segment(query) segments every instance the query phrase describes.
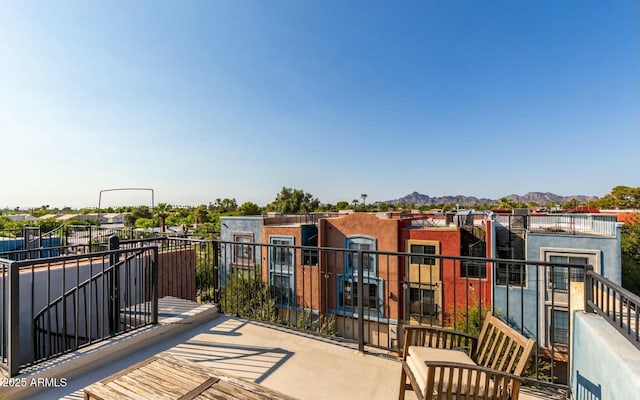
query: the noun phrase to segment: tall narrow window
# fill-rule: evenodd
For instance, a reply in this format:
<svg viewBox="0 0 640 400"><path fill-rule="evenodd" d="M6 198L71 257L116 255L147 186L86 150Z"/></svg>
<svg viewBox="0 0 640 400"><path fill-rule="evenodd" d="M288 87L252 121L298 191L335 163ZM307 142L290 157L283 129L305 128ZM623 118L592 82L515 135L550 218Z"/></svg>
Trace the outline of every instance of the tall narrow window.
<svg viewBox="0 0 640 400"><path fill-rule="evenodd" d="M281 306L294 306L294 297L293 295L295 290L294 283L295 266L294 251L293 247L294 243L293 237L270 237L269 256L269 279L272 293L275 298L277 304Z"/></svg>
<svg viewBox="0 0 640 400"><path fill-rule="evenodd" d="M553 326L552 339L554 344L568 345L569 341L569 323L568 312L563 310L557 310L552 310Z"/></svg>
<svg viewBox="0 0 640 400"><path fill-rule="evenodd" d="M233 249L233 260L234 264L241 266L250 266L253 264L254 244L252 244L252 234L233 234L233 240L235 243Z"/></svg>

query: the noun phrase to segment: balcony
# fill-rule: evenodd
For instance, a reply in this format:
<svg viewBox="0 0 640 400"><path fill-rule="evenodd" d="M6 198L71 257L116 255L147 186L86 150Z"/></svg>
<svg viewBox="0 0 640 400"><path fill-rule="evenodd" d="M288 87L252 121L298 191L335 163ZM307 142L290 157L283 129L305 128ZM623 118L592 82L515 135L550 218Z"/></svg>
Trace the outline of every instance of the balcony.
<svg viewBox="0 0 640 400"><path fill-rule="evenodd" d="M593 214L559 214L557 215L500 215L496 217L496 221L501 225L509 229L519 229L526 230L530 232L560 235L572 235L606 237L616 237L618 228L617 220L615 215Z"/></svg>
<svg viewBox="0 0 640 400"><path fill-rule="evenodd" d="M597 393L597 385L587 370L571 371L571 360L579 361L588 336L589 319L596 318L613 330L613 339L632 347L624 355L638 358L638 299L581 265L561 265L528 261L483 259L432 255L428 257L450 260L454 271L441 297L411 298L412 293L410 254L374 251L164 238L151 239L121 242L121 248L103 253L64 255L62 248L57 258L29 260L26 253L15 261L4 260L3 286L11 288L17 265L21 282L37 282L51 273L38 275L34 271L54 271L54 265L71 276L77 266L90 259L123 260L132 252L157 252L149 265L151 278L156 270L157 282L121 287L144 289L142 299L150 302L157 297L157 306L149 308L151 324L114 324L128 328L83 342L70 340L68 348L44 347L52 351L42 358L11 360L16 340L12 328L14 319L31 321L36 314L15 313L9 292L3 289L2 347L3 366L15 378L35 383L34 392L10 392L16 396L34 396L37 389L45 389L38 398L79 398L81 388L152 355L166 351L201 365L244 378L298 398L397 398L403 325L416 323L448 326L472 332L477 314L490 309L515 328L539 343L521 398L564 398L571 388ZM570 280L562 288L568 313L566 321L534 312L531 321L527 313L514 311L539 306L528 302L539 294L551 290L550 305L554 308L555 286L546 281L547 274L540 274L539 287L528 288L534 295L526 298L523 287L505 287L510 294L504 303L495 299L489 279L500 265L517 266L566 269L568 278L578 275L568 271L581 270L582 280ZM63 308L49 316L49 321L71 321L65 335L60 335L61 328L31 329L33 335L44 334L40 344L74 336L72 328L88 316L74 311L60 320ZM461 277L457 272L469 262L486 265L487 275ZM200 303L209 303L213 300L225 314L197 317ZM420 315L424 307L415 307L410 301L428 301L440 311L440 315ZM250 255L253 262L234 265L236 251ZM37 381L41 378L66 378L65 387L43 387L57 381ZM70 282L61 292L77 294L81 279ZM315 252L315 265L302 265L306 253ZM34 343L28 330L20 343L29 346ZM95 331L108 330L108 316L99 317L105 323ZM115 306L135 307L140 301L121 302ZM158 327L174 326L170 333L158 334ZM49 307L60 295L47 294ZM115 313L117 322L133 313ZM100 286L110 282L94 274ZM23 301L37 297L32 290ZM607 370L617 370L620 365L614 364ZM59 286L48 279L48 287ZM351 292L344 290L349 279Z"/></svg>
<svg viewBox="0 0 640 400"><path fill-rule="evenodd" d="M33 399L49 399L54 398L83 399L83 388L149 357L164 352L192 362L205 369L212 368L259 384L299 399L397 399L401 364L396 357L385 352L375 352L359 353L355 346L274 327L250 320L223 315L213 318L207 317L205 322L148 346L136 345L128 347L122 356L96 368L93 362L91 370L67 379L65 387L52 387L37 391L37 387L19 394ZM547 398L529 391L522 394L521 399ZM25 378L29 382L36 381L44 372L37 372ZM53 371L54 375L60 378L70 375ZM412 392L407 392L407 400L414 398ZM183 324L191 321L186 319Z"/></svg>

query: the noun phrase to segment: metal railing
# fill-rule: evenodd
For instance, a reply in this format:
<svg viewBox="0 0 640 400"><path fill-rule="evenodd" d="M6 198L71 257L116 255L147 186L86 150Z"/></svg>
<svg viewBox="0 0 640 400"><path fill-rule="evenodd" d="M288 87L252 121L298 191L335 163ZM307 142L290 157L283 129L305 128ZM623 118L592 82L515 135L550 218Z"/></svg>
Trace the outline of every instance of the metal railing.
<svg viewBox="0 0 640 400"><path fill-rule="evenodd" d="M1 367L7 370L10 376L15 376L21 369L88 345L146 325L157 323L157 247L144 247L143 248L114 250L80 255L72 255L15 261L0 258L0 353Z"/></svg>
<svg viewBox="0 0 640 400"><path fill-rule="evenodd" d="M404 326L416 324L441 325L477 335L485 313L490 311L527 337L535 338L538 344L528 375L530 383L567 390L570 371L571 312L587 305L618 325L618 329L638 342L638 298L598 275L585 270L585 265L473 257L461 257L371 250L365 246L350 249L291 245L284 241L270 244L164 237L120 241L120 250L22 261L0 260L0 299L1 303L0 358L9 372L98 340L87 333L100 331L113 335L120 331L104 319L120 309L117 326L136 329L140 311L108 306L109 301L100 287L108 285L112 266L123 269L130 260L152 258L156 274L153 295L143 299L157 302L158 297L171 296L195 301L219 303L223 312L349 342L363 351L371 347L394 353L401 352ZM31 300L29 320L33 326L27 335L33 344L29 358L21 354L24 341L16 348L24 319L17 309L16 296L25 297ZM83 327L92 311L89 301L107 310L93 330ZM85 276L74 278L83 262L98 266ZM36 294L46 293L44 304L35 304L40 298ZM121 303L132 307L139 301ZM583 292L586 301L577 301ZM121 280L130 275L122 271ZM52 279L68 283L53 284Z"/></svg>
<svg viewBox="0 0 640 400"><path fill-rule="evenodd" d="M591 312L595 312L604 318L617 330L637 348L640 349L640 297L623 288L606 278L599 275L591 270L588 270L586 276L585 288L587 292L585 305L585 309Z"/></svg>
<svg viewBox="0 0 640 400"><path fill-rule="evenodd" d="M616 216L612 215L582 214L562 214L560 215L534 215L522 216L518 215L500 216L496 216L496 221L502 225L511 228L520 228L528 230L529 232L559 234L574 235L615 237L617 233Z"/></svg>
<svg viewBox="0 0 640 400"><path fill-rule="evenodd" d="M573 310L584 306L571 301L577 287L584 287L585 265L469 257L459 257L350 249L217 241L219 249L220 303L223 312L353 343L361 350L371 347L398 354L401 350L404 326L418 324L443 326L478 335L484 313L491 311L524 335L536 339L538 344L528 375L530 383L568 390L571 328L569 316ZM503 276L499 286L493 277Z"/></svg>

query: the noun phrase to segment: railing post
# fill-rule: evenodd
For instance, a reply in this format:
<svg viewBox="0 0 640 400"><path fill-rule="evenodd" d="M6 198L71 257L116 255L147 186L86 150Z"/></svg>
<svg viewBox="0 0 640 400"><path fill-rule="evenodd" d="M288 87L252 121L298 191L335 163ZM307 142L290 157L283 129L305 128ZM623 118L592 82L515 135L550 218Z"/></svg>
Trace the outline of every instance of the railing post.
<svg viewBox="0 0 640 400"><path fill-rule="evenodd" d="M7 363L10 377L18 375L20 362L20 350L19 311L20 313L19 302L20 297L19 288L19 268L17 262L11 262L8 267L8 291L6 299L8 300L7 311L8 309L7 334Z"/></svg>
<svg viewBox="0 0 640 400"><path fill-rule="evenodd" d="M119 257L119 253L111 253L109 257L110 260L109 265L110 269L107 276L108 282L108 291L109 295L108 310L109 334L114 335L118 332L120 323L119 318L120 311L119 310L119 268L116 267ZM108 242L108 247L110 251L117 250L119 249L119 237L115 235L109 237Z"/></svg>
<svg viewBox="0 0 640 400"><path fill-rule="evenodd" d="M151 261L151 310L152 324L156 325L158 322L158 261L158 248L154 246Z"/></svg>
<svg viewBox="0 0 640 400"><path fill-rule="evenodd" d="M364 253L362 250L358 250L357 255L358 260L357 271L357 301L358 323L358 348L360 352L364 352L364 282L363 284L364 276L363 269L364 261Z"/></svg>
<svg viewBox="0 0 640 400"><path fill-rule="evenodd" d="M213 266L213 281L212 283L214 295L214 303L220 304L221 288L220 270L219 269L220 262L219 258L220 252L219 248L220 244L218 241L214 240L210 243L213 247L213 261L212 259ZM255 264L255 255L253 254L256 250L255 246L254 246L252 254L251 264ZM208 287L207 290L211 290Z"/></svg>
<svg viewBox="0 0 640 400"><path fill-rule="evenodd" d="M585 312L590 313L594 312L593 308L590 306L589 301L593 302L593 279L589 272L593 272L594 268L590 265L586 265L584 269L585 277L584 281L585 283L584 304L584 308Z"/></svg>

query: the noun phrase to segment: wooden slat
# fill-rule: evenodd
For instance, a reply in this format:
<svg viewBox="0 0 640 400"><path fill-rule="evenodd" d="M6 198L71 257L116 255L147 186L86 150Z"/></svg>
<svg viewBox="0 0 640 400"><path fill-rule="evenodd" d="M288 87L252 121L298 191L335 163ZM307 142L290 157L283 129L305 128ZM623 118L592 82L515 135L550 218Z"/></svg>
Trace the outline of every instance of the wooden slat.
<svg viewBox="0 0 640 400"><path fill-rule="evenodd" d="M106 384L107 383L129 373L130 372L139 368L145 365L153 362L157 360L157 357L154 356L137 363L129 367L117 372L102 380L101 382Z"/></svg>
<svg viewBox="0 0 640 400"><path fill-rule="evenodd" d="M505 345L509 339L507 334L501 332L500 338L497 345L492 349L491 353L492 359L489 365L485 365L495 370L500 360L500 355L501 355Z"/></svg>
<svg viewBox="0 0 640 400"><path fill-rule="evenodd" d="M176 368L171 370L156 363L152 364L148 364L142 372L147 375L155 382L172 386L180 389L182 393L187 393L196 385L200 384L209 378L206 376L191 376L193 377L179 375Z"/></svg>
<svg viewBox="0 0 640 400"><path fill-rule="evenodd" d="M199 395L208 388L209 388L220 380L219 378L215 377L210 377L202 383L187 393L183 396L178 399L181 400L192 400Z"/></svg>
<svg viewBox="0 0 640 400"><path fill-rule="evenodd" d="M85 399L105 400L118 399L129 399L132 397L127 397L124 393L120 392L115 389L106 386L99 382L84 388L84 393Z"/></svg>
<svg viewBox="0 0 640 400"><path fill-rule="evenodd" d="M201 371L196 372L182 368L177 368L177 366L169 364L163 360L158 360L158 362L152 364L147 367L156 370L161 371L165 371L171 374L175 377L183 380L190 381L195 377L202 380L206 380L209 375Z"/></svg>
<svg viewBox="0 0 640 400"><path fill-rule="evenodd" d="M199 400L234 400L234 397L232 397L229 394L217 391L213 388L209 388L203 392L197 397L194 399Z"/></svg>
<svg viewBox="0 0 640 400"><path fill-rule="evenodd" d="M196 400L217 400L221 399L223 395L218 392L214 392L216 391L211 387L209 387L204 390L193 399ZM217 394L218 396L215 395Z"/></svg>
<svg viewBox="0 0 640 400"><path fill-rule="evenodd" d="M149 364L143 369L129 375L131 377L138 379L145 379L154 382L154 384L163 385L171 390L181 394L187 393L195 386L205 381L206 377L202 379L182 379L174 374L173 377L169 371L157 368L154 364Z"/></svg>
<svg viewBox="0 0 640 400"><path fill-rule="evenodd" d="M159 393L162 397L169 398L177 396L181 394L172 390L163 385L155 384L153 382L136 379L127 375L120 377L118 380L110 383L111 384L127 385L130 390L134 390L135 392L145 396L145 397L154 396L154 394L157 398Z"/></svg>
<svg viewBox="0 0 640 400"><path fill-rule="evenodd" d="M511 368L516 359L518 355L519 347L518 343L514 340L510 340L508 345L505 349L505 355L496 369L503 371L511 372ZM511 362L507 363L508 359Z"/></svg>

